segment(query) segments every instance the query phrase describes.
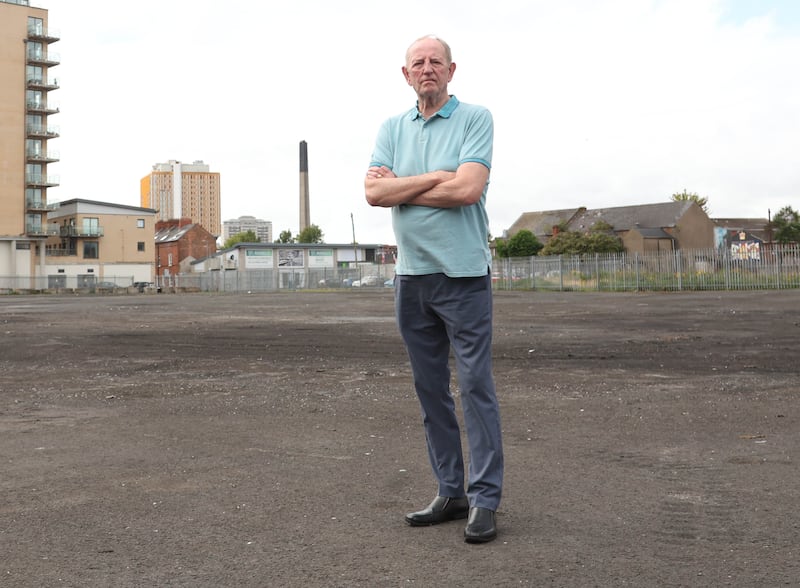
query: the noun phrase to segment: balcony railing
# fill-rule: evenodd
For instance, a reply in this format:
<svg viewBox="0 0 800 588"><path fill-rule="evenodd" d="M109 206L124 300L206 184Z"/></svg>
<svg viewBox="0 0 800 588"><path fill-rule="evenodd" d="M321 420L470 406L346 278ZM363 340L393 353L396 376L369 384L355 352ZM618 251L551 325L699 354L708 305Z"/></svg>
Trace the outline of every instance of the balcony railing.
<svg viewBox="0 0 800 588"><path fill-rule="evenodd" d="M58 55L49 52L45 53L37 52L29 52L26 57L28 64L32 65L51 66L55 66L59 64L60 60Z"/></svg>
<svg viewBox="0 0 800 588"><path fill-rule="evenodd" d="M29 78L27 81L27 86L29 89L50 90L54 90L59 88L58 82L56 78L50 80L46 80L38 78Z"/></svg>
<svg viewBox="0 0 800 588"><path fill-rule="evenodd" d="M46 29L39 27L30 27L28 30L28 39L50 43L60 40L60 34L55 29Z"/></svg>
<svg viewBox="0 0 800 588"><path fill-rule="evenodd" d="M26 159L28 162L49 163L56 162L60 160L58 152L49 150L45 152L36 152L30 151L26 152Z"/></svg>
<svg viewBox="0 0 800 588"><path fill-rule="evenodd" d="M49 187L58 186L60 182L60 176L49 176L41 174L26 174L26 184L30 187Z"/></svg>
<svg viewBox="0 0 800 588"><path fill-rule="evenodd" d="M54 126L28 125L26 128L27 138L42 138L47 139L59 137L59 127Z"/></svg>
<svg viewBox="0 0 800 588"><path fill-rule="evenodd" d="M36 114L56 114L60 111L58 107L51 107L45 104L40 103L36 102L27 102L26 108L29 113Z"/></svg>
<svg viewBox="0 0 800 588"><path fill-rule="evenodd" d="M49 247L49 245L46 249L46 256L77 256L77 248L74 247L70 248L63 248Z"/></svg>
<svg viewBox="0 0 800 588"><path fill-rule="evenodd" d="M26 234L32 236L57 236L59 233L59 229L58 225L43 225L36 223L26 223Z"/></svg>
<svg viewBox="0 0 800 588"><path fill-rule="evenodd" d="M60 202L48 203L43 200L39 199L28 198L26 201L26 209L29 211L54 211L60 208ZM58 226L55 234L59 233Z"/></svg>
<svg viewBox="0 0 800 588"><path fill-rule="evenodd" d="M95 226L91 227L75 226L60 226L60 237L102 237L104 233L103 227Z"/></svg>

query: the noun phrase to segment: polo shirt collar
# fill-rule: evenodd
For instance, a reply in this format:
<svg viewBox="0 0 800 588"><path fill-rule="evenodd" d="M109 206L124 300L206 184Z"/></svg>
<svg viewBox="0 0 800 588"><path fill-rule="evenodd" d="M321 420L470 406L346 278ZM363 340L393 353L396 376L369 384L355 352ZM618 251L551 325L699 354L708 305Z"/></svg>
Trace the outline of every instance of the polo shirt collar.
<svg viewBox="0 0 800 588"><path fill-rule="evenodd" d="M459 104L459 100L454 95L450 95L450 98L440 110L432 116L439 116L443 118L449 118ZM415 120L422 117L417 106L410 111L410 119Z"/></svg>

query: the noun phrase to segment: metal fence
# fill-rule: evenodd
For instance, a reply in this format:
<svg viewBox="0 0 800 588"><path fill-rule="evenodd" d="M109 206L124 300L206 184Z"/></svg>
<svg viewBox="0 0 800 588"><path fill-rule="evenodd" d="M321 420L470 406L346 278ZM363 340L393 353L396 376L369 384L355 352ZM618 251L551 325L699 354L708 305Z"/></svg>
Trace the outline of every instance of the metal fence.
<svg viewBox="0 0 800 588"><path fill-rule="evenodd" d="M392 280L394 275L394 265L361 264L356 268L297 268L273 270L259 269L239 271L234 269L209 271L195 274L184 274L157 277L156 290L169 292L192 291L227 292L251 292L306 289L377 288L387 286L386 282Z"/></svg>
<svg viewBox="0 0 800 588"><path fill-rule="evenodd" d="M615 291L735 290L800 288L800 244L760 248L756 250L685 250L640 254L602 254L494 259L492 269L492 286L498 290ZM0 293L47 291L54 292L182 292L193 291L216 292L255 292L304 289L379 288L393 285L394 265L360 264L355 268L283 268L276 270L217 270L200 273L158 277L154 285L135 282L131 276L104 277L102 283L89 277L43 276L32 277L0 276Z"/></svg>
<svg viewBox="0 0 800 588"><path fill-rule="evenodd" d="M496 259L493 268L493 281L495 289L504 290L615 291L646 291L782 289L800 287L800 245L793 244L735 253L729 250L687 250L626 254L603 254Z"/></svg>
<svg viewBox="0 0 800 588"><path fill-rule="evenodd" d="M101 280L92 275L69 276L59 274L43 276L0 276L0 293L31 292L47 291L52 292L88 292L105 291L124 292L132 288L139 288L139 283L134 282L134 276L104 276Z"/></svg>

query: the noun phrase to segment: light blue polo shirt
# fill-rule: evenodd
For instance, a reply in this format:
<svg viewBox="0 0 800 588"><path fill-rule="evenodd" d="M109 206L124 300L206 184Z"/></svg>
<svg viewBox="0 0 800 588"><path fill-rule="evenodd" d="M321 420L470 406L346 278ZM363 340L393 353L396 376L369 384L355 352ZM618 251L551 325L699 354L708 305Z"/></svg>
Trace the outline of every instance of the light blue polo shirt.
<svg viewBox="0 0 800 588"><path fill-rule="evenodd" d="M403 114L393 117L384 122L379 131L370 166L382 165L390 168L398 178L440 170L454 171L464 162L478 162L491 169L493 142L493 120L490 112L484 107L459 102L453 95L440 111L426 120L421 116L416 107ZM398 247L397 275L420 275L443 273L450 277L474 277L486 275L491 261L488 243L488 218L485 208L488 181L480 200L473 205L451 208L437 208L401 204L392 208L392 223Z"/></svg>

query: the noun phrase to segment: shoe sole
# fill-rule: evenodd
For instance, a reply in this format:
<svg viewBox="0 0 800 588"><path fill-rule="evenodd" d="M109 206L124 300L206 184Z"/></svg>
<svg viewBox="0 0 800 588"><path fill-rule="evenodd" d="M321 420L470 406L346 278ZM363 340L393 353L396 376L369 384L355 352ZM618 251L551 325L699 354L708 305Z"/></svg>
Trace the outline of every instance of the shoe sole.
<svg viewBox="0 0 800 588"><path fill-rule="evenodd" d="M477 537L465 537L465 543L477 544L486 543L493 541L497 536L496 532L495 534L489 536Z"/></svg>

